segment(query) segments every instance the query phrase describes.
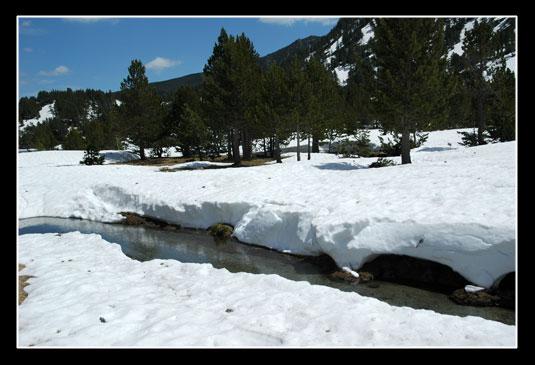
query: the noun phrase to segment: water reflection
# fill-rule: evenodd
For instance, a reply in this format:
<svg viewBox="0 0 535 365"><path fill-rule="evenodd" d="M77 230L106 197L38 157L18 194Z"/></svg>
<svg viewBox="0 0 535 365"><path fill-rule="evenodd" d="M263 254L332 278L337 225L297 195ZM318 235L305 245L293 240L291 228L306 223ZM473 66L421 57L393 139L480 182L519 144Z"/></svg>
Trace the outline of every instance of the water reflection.
<svg viewBox="0 0 535 365"><path fill-rule="evenodd" d="M143 261L154 259L172 259L187 263L210 263L216 268L225 268L231 272L246 272L256 274L276 274L289 279L299 281L307 281L313 284L330 286L344 291L353 291L365 296L373 297L395 306L408 306L419 309L429 309L440 313L462 316L472 315L499 321L508 324L515 324L515 312L504 308L460 306L452 302L447 295L383 281L374 281L372 285L346 282L332 278L323 266L306 261L301 258L230 240L224 243L215 240L204 231L186 230L167 231L163 230L71 219L53 218L32 218L19 221L19 235L33 233L64 233L75 231L100 234L105 240L119 244L125 254L138 260Z"/></svg>

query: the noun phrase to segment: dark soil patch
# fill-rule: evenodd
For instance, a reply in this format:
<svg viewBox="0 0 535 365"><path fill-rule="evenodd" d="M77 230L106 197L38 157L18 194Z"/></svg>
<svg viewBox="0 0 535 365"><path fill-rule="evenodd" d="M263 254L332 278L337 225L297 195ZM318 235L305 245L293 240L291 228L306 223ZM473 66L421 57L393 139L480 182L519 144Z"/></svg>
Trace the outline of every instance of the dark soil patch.
<svg viewBox="0 0 535 365"><path fill-rule="evenodd" d="M139 215L135 213L129 212L120 212L119 214L125 217L120 223L127 225L142 226L150 228L160 228L166 230L175 230L181 227L178 225L169 224L165 221L154 218Z"/></svg>
<svg viewBox="0 0 535 365"><path fill-rule="evenodd" d="M26 281L34 276L24 275L19 275L18 278L18 297L19 299L18 304L20 305L27 298L28 294L24 289L27 285L29 285ZM25 266L21 264L18 264L18 269L19 271L24 270Z"/></svg>

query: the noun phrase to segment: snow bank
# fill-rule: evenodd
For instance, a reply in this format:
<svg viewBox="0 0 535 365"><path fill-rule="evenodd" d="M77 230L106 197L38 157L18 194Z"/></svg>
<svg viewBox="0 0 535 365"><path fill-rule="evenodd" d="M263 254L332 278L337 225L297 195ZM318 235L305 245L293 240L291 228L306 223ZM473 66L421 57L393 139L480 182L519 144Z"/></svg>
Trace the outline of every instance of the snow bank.
<svg viewBox="0 0 535 365"><path fill-rule="evenodd" d="M245 273L231 273L224 269L215 269L209 264L189 264L171 260L134 261L126 257L117 244L104 241L99 235L74 232L65 234L20 235L18 245L19 262L27 266L19 275L31 275L26 289L28 296L18 309L18 345L24 347L235 347L268 347L272 346L307 347L515 347L516 327L476 317L460 317L438 314L432 311L391 306L378 300L331 288L287 280L276 275L256 275Z"/></svg>
<svg viewBox="0 0 535 365"><path fill-rule="evenodd" d="M431 132L428 141L412 153L413 164L371 169L367 167L375 158L344 159L328 154L313 154L312 159L297 162L293 156L282 163L250 168L160 172L159 167L117 165L85 166L63 162L74 158L67 151L19 153L18 206L19 218L42 216L73 217L109 222L122 219L118 212L129 211L189 227L204 228L219 222L231 223L235 228L234 235L243 242L259 244L285 252L313 255L327 253L342 267L357 270L362 264L380 254L395 253L431 260L450 266L477 286L488 287L505 274L515 271L516 203L516 143L512 142L469 148L459 147L460 136L454 131ZM55 163L46 162L53 155Z"/></svg>

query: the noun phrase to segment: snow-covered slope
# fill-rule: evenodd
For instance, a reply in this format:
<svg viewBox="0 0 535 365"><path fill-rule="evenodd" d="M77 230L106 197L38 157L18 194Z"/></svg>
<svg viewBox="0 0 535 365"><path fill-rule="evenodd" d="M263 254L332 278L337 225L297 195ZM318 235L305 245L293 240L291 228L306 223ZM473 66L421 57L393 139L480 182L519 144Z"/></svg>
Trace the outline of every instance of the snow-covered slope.
<svg viewBox="0 0 535 365"><path fill-rule="evenodd" d="M47 119L55 117L54 116L54 104L56 103L49 103L51 104L44 105L41 109L39 113L39 117L37 118L30 119L26 120L23 121L22 126L20 126L19 131L21 132L26 128L29 126L34 126L39 124L43 122Z"/></svg>
<svg viewBox="0 0 535 365"><path fill-rule="evenodd" d="M327 154L314 154L311 160L297 162L294 156L283 163L251 168L162 172L157 167L116 165L82 166L76 161L69 167L62 161L67 151L19 153L18 205L20 218L41 216L74 217L102 221L116 221L123 218L118 213L122 211L131 211L188 227L207 228L218 221L235 225L234 235L242 241L298 254L328 254L341 266L356 269L379 253L395 253L428 259L450 266L476 285L488 287L505 274L515 271L516 183L516 142L468 148L458 146L459 136L455 131L431 132L428 142L412 153L413 164L372 169L366 168L374 159L343 159ZM45 161L45 157L55 159L54 167Z"/></svg>

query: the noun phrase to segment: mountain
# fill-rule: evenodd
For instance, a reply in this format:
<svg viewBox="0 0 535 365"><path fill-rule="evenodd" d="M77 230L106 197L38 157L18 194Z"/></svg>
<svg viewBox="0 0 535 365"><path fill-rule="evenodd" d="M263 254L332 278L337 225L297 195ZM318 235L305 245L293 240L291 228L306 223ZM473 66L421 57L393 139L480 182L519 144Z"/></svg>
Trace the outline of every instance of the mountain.
<svg viewBox="0 0 535 365"><path fill-rule="evenodd" d="M295 53L302 60L306 60L312 57L316 57L326 66L335 72L341 85L345 85L349 72L355 66L355 54L359 54L359 56L370 55L370 47L374 38L372 24L375 18L340 18L336 25L324 36L310 36L306 38L297 40L287 46L260 58L259 63L262 68L266 68L272 63L285 64ZM453 53L462 54L462 42L466 31L470 30L476 18L458 18L445 18L444 39L449 58ZM480 21L486 21L494 27L494 31L500 34L501 42L506 50L509 68L513 69L515 61L515 18L497 17L495 18L477 18ZM164 81L151 83L161 95L172 92L182 85L199 86L202 82L202 72Z"/></svg>
<svg viewBox="0 0 535 365"><path fill-rule="evenodd" d="M272 53L267 55L260 58L259 63L262 68L268 68L271 64L275 62L279 64L282 64L291 59L294 54L303 59L313 50L316 45L322 38L318 36L310 36L303 39L299 39L295 41L291 44Z"/></svg>
<svg viewBox="0 0 535 365"><path fill-rule="evenodd" d="M193 87L199 86L202 82L202 72L198 73L191 74L184 76L163 81L148 83L152 86L156 88L157 92L161 95L170 93L175 91L181 86L185 85Z"/></svg>
<svg viewBox="0 0 535 365"><path fill-rule="evenodd" d="M299 39L287 46L260 58L259 63L262 68L267 68L270 64L274 63L282 64L296 54L302 59L303 59L314 49L315 44L322 38L317 36L310 36L303 39ZM186 85L196 88L202 83L202 72L162 81L149 83L154 87L161 96L174 92L182 85Z"/></svg>

